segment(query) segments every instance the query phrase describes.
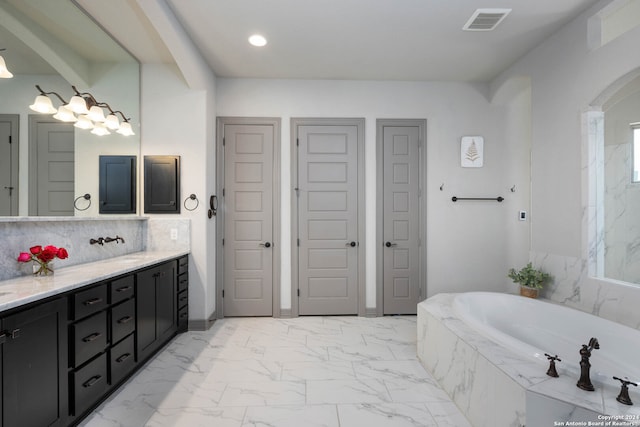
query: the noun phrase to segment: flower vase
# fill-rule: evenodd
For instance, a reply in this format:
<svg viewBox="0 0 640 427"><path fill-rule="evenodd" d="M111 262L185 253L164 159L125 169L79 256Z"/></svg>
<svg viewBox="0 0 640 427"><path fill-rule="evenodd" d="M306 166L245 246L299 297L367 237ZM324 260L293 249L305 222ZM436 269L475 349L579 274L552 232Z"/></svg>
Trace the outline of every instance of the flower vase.
<svg viewBox="0 0 640 427"><path fill-rule="evenodd" d="M34 276L50 276L54 274L53 265L52 263L48 262L49 263L39 262L34 262L32 267Z"/></svg>

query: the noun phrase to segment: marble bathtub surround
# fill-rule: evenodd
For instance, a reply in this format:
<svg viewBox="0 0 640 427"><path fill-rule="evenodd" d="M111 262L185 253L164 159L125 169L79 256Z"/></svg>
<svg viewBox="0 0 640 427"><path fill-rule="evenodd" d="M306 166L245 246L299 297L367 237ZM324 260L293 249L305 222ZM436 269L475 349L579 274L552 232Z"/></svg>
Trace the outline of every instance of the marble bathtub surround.
<svg viewBox="0 0 640 427"><path fill-rule="evenodd" d="M451 307L455 294L439 294L419 304L418 309L417 342L417 354L421 363L433 376L471 422L475 426L529 425L534 426L554 425L553 421L597 421L600 414L620 415L629 414L640 416L640 407L622 405L615 399L620 389L614 384L600 386L593 392L587 392L576 387L577 377L564 371L561 363L557 367L560 378L553 378L546 375L548 363L541 359L523 357L483 336L456 316Z"/></svg>
<svg viewBox="0 0 640 427"><path fill-rule="evenodd" d="M216 321L209 331L191 331L179 336L154 358L81 425L86 427L199 426L236 427L245 426L310 427L319 426L342 427L385 427L469 427L468 423L430 374L423 369L416 358L416 316L369 318L339 316L335 317L301 317L293 319L253 318L228 318Z"/></svg>

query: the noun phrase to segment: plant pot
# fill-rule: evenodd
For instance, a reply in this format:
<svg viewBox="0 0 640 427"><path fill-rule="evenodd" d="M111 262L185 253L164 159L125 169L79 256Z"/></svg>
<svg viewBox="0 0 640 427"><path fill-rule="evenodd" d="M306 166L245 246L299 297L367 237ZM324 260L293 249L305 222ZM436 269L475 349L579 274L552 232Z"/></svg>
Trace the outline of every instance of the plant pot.
<svg viewBox="0 0 640 427"><path fill-rule="evenodd" d="M520 295L531 298L537 298L539 290L535 288L526 287L521 285L520 290Z"/></svg>

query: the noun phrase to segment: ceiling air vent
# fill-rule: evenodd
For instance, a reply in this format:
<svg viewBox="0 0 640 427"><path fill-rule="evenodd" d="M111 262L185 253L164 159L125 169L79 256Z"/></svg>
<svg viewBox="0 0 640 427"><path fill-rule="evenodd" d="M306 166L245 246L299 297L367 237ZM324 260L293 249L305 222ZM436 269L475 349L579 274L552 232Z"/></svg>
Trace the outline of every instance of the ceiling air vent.
<svg viewBox="0 0 640 427"><path fill-rule="evenodd" d="M511 9L477 9L474 13L463 27L463 30L470 31L490 31L496 28L499 23L511 12Z"/></svg>

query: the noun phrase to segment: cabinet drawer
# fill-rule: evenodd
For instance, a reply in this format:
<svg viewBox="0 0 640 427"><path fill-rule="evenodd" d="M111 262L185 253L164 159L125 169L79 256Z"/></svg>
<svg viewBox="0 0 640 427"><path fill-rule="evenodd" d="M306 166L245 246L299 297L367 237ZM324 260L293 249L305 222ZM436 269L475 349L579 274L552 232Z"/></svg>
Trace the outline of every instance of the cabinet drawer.
<svg viewBox="0 0 640 427"><path fill-rule="evenodd" d="M187 305L188 303L188 291L183 291L178 294L178 304L177 308L180 309Z"/></svg>
<svg viewBox="0 0 640 427"><path fill-rule="evenodd" d="M110 303L114 304L134 296L134 276L133 275L125 277L112 281L110 284Z"/></svg>
<svg viewBox="0 0 640 427"><path fill-rule="evenodd" d="M71 374L73 411L74 415L79 415L100 399L106 391L108 386L107 379L107 355L105 353L91 362L81 369Z"/></svg>
<svg viewBox="0 0 640 427"><path fill-rule="evenodd" d="M135 300L131 299L123 303L111 308L111 329L112 333L111 340L111 344L116 343L135 330Z"/></svg>
<svg viewBox="0 0 640 427"><path fill-rule="evenodd" d="M180 275L188 272L188 256L184 256L184 257L178 259L178 270L177 274Z"/></svg>
<svg viewBox="0 0 640 427"><path fill-rule="evenodd" d="M187 331L188 327L188 306L185 306L178 311L178 331L181 332Z"/></svg>
<svg viewBox="0 0 640 427"><path fill-rule="evenodd" d="M188 277L188 273L185 273L185 274L178 276L178 292L184 291L184 290L188 289L189 279Z"/></svg>
<svg viewBox="0 0 640 427"><path fill-rule="evenodd" d="M77 320L97 312L103 309L107 306L107 284L103 284L84 291L80 291L73 294L73 319Z"/></svg>
<svg viewBox="0 0 640 427"><path fill-rule="evenodd" d="M107 345L107 315L104 311L72 325L71 332L71 338L73 345L73 366L77 367L105 349Z"/></svg>
<svg viewBox="0 0 640 427"><path fill-rule="evenodd" d="M134 346L134 334L131 334L117 345L111 348L110 353L110 384L114 385L124 378L128 373L132 372L135 367Z"/></svg>

